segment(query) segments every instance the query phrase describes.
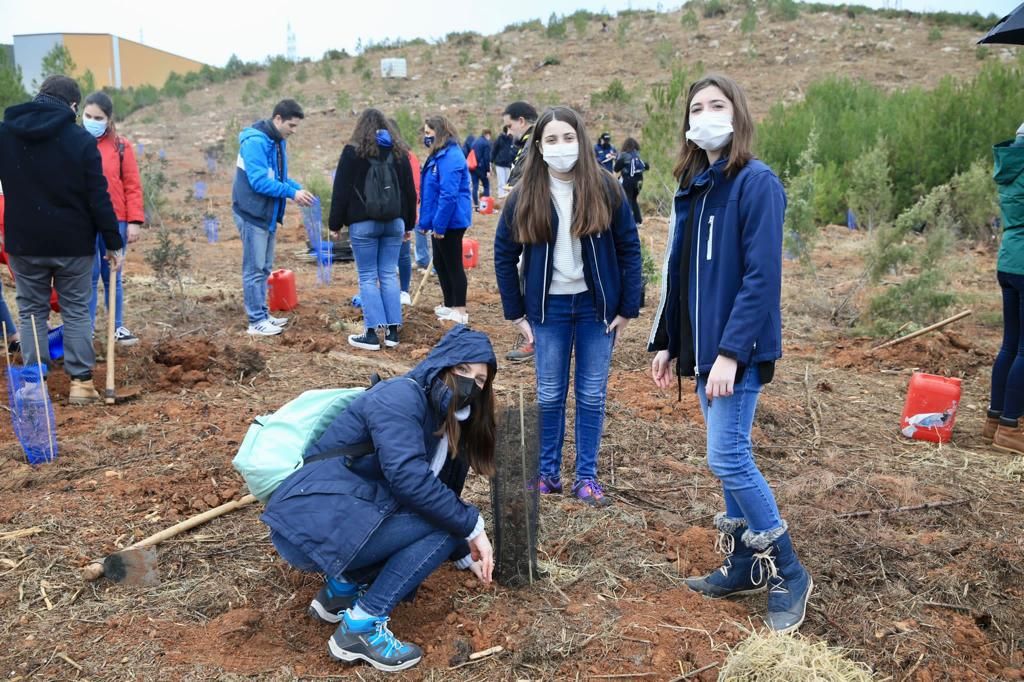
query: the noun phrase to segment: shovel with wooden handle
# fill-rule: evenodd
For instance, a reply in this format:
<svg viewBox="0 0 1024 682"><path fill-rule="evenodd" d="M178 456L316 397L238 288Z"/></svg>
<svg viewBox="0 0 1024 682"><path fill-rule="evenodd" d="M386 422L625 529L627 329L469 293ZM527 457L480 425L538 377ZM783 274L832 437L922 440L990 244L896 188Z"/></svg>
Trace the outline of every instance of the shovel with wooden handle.
<svg viewBox="0 0 1024 682"><path fill-rule="evenodd" d="M105 401L106 405L116 403L115 380L115 356L116 314L116 281L117 271L111 266L109 270L109 278L107 286L108 300L108 311L107 358Z"/></svg>
<svg viewBox="0 0 1024 682"><path fill-rule="evenodd" d="M250 493L239 499L231 501L192 517L131 545L126 548L108 556L101 562L91 563L82 570L83 580L94 581L106 575L112 581L140 585L157 585L159 580L156 570L156 554L155 545L216 518L255 502L256 498Z"/></svg>

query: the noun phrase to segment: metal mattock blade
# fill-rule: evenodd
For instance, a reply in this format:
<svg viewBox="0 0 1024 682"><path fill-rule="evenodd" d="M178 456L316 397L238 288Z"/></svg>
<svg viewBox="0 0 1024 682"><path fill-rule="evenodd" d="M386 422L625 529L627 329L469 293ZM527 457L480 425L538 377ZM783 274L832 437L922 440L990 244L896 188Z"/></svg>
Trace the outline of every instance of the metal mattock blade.
<svg viewBox="0 0 1024 682"><path fill-rule="evenodd" d="M110 579L119 583L126 583L131 585L154 586L160 584L159 575L157 569L157 550L153 547L129 549L108 556L104 561L104 574Z"/></svg>

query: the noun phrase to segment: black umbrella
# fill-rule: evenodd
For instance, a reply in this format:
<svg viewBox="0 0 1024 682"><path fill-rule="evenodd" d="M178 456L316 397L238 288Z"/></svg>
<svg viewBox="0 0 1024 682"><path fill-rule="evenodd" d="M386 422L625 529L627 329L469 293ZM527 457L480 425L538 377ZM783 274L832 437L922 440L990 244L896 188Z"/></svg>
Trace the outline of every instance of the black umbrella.
<svg viewBox="0 0 1024 682"><path fill-rule="evenodd" d="M1024 45L1024 4L1021 4L1009 14L999 21L978 43L991 43Z"/></svg>

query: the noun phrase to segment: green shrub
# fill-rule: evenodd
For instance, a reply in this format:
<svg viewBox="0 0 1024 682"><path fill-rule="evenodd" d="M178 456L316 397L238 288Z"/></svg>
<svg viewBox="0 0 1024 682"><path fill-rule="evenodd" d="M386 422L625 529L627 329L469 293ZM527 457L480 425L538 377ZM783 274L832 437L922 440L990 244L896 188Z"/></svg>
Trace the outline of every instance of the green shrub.
<svg viewBox="0 0 1024 682"><path fill-rule="evenodd" d="M346 50L329 49L324 53L323 58L325 60L338 61L343 59L347 59L349 55Z"/></svg>
<svg viewBox="0 0 1024 682"><path fill-rule="evenodd" d="M479 36L478 32L466 31L464 32L452 32L447 34L445 38L445 42L459 46L471 46Z"/></svg>
<svg viewBox="0 0 1024 682"><path fill-rule="evenodd" d="M788 21L792 21L798 18L799 14L799 7L796 0L769 0L768 4L771 17L777 20Z"/></svg>
<svg viewBox="0 0 1024 682"><path fill-rule="evenodd" d="M330 83L334 75L333 68L330 61L324 58L319 65L319 71L325 82Z"/></svg>
<svg viewBox="0 0 1024 682"><path fill-rule="evenodd" d="M33 87L37 89L46 78L52 75L63 75L72 77L77 68L75 63L68 48L62 44L57 44L48 52L43 56L41 64L41 74L39 82L33 82Z"/></svg>
<svg viewBox="0 0 1024 682"><path fill-rule="evenodd" d="M351 97L347 91L341 91L336 95L335 106L339 113L347 113L351 110L352 104Z"/></svg>
<svg viewBox="0 0 1024 682"><path fill-rule="evenodd" d="M235 164L239 151L239 136L242 127L234 114L225 126L224 133L224 139L222 155L223 160L229 164Z"/></svg>
<svg viewBox="0 0 1024 682"><path fill-rule="evenodd" d="M942 290L945 280L941 272L933 269L925 271L902 282L888 287L870 300L868 309L869 331L879 337L893 336L902 330L909 332L940 320L946 310L956 299L952 293Z"/></svg>
<svg viewBox="0 0 1024 682"><path fill-rule="evenodd" d="M644 156L651 169L645 173L644 190L645 203L652 205L661 215L668 215L672 206L671 202L678 184L672 174L681 145L681 131L687 91L692 80L700 75L702 67L698 65L693 71L677 67L673 67L669 83L653 86L650 99L644 104L647 117L641 133Z"/></svg>
<svg viewBox="0 0 1024 682"><path fill-rule="evenodd" d="M815 180L819 173L819 166L816 160L817 142L817 133L812 131L806 148L801 154L798 164L799 172L790 179L786 186L787 202L783 231L785 248L807 269L813 271L811 256L819 233L815 219L815 208L814 204L816 191Z"/></svg>
<svg viewBox="0 0 1024 682"><path fill-rule="evenodd" d="M616 103L625 103L631 100L631 96L620 79L616 78L609 84L605 90L591 95L591 106L597 106L603 103L611 104Z"/></svg>
<svg viewBox="0 0 1024 682"><path fill-rule="evenodd" d="M990 51L988 47L984 45L980 45L976 47L975 54L977 60L982 61L988 58Z"/></svg>
<svg viewBox="0 0 1024 682"><path fill-rule="evenodd" d="M250 106L256 103L260 100L260 88L255 81L251 80L247 82L242 94L242 102L244 106Z"/></svg>
<svg viewBox="0 0 1024 682"><path fill-rule="evenodd" d="M352 74L363 71L367 65L367 61L364 55L360 54L355 60L352 67Z"/></svg>
<svg viewBox="0 0 1024 682"><path fill-rule="evenodd" d="M362 81L368 82L373 79L373 73L370 68L365 68L361 74Z"/></svg>
<svg viewBox="0 0 1024 682"><path fill-rule="evenodd" d="M671 41L665 40L660 40L655 46L655 54L660 68L665 69L670 67L675 58L676 50L675 46Z"/></svg>
<svg viewBox="0 0 1024 682"><path fill-rule="evenodd" d="M486 37L481 41L481 49L484 54L488 54L491 50L492 44L490 38Z"/></svg>
<svg viewBox="0 0 1024 682"><path fill-rule="evenodd" d="M703 9L702 10L704 18L711 18L727 15L727 8L722 0L706 0L703 5Z"/></svg>
<svg viewBox="0 0 1024 682"><path fill-rule="evenodd" d="M995 234L993 226L994 220L999 214L998 196L995 184L992 180L993 167L990 159L986 157L976 161L965 171L957 175L950 181L951 191L950 204L956 231L959 237L980 241L989 241Z"/></svg>
<svg viewBox="0 0 1024 682"><path fill-rule="evenodd" d="M565 20L558 17L554 12L549 16L546 32L548 38L556 40L565 40L567 33L567 29Z"/></svg>
<svg viewBox="0 0 1024 682"><path fill-rule="evenodd" d="M699 25L699 20L696 13L691 9L687 9L681 16L681 25L685 28L696 29Z"/></svg>
<svg viewBox="0 0 1024 682"><path fill-rule="evenodd" d="M544 58L541 64L544 66L556 66L561 64L561 60L558 56L554 55L549 55Z"/></svg>
<svg viewBox="0 0 1024 682"><path fill-rule="evenodd" d="M815 188L814 203L814 215L816 220L821 223L845 223L847 204L844 190L845 184L841 177L838 165L834 162L817 165L814 183Z"/></svg>
<svg viewBox="0 0 1024 682"><path fill-rule="evenodd" d="M22 71L13 61L9 59L5 50L0 50L0 111L10 106L24 102L30 97L22 85Z"/></svg>
<svg viewBox="0 0 1024 682"><path fill-rule="evenodd" d="M306 64L302 63L298 68L295 75L295 78L298 83L303 84L307 82L309 76Z"/></svg>
<svg viewBox="0 0 1024 682"><path fill-rule="evenodd" d="M266 83L266 87L272 92L278 92L283 86L288 73L291 67L291 63L283 56L278 56L271 58L268 64L268 74Z"/></svg>
<svg viewBox="0 0 1024 682"><path fill-rule="evenodd" d="M401 107L394 112L394 118L398 125L400 135L403 137L407 145L414 146L415 141L419 140L422 136L421 129L422 131L423 119L416 112L412 112L404 107Z"/></svg>
<svg viewBox="0 0 1024 682"><path fill-rule="evenodd" d="M936 27L932 27L929 31L927 38L928 42L931 43L937 42L943 38L943 34L941 30Z"/></svg>
<svg viewBox="0 0 1024 682"><path fill-rule="evenodd" d="M851 164L851 175L847 197L847 203L858 219L858 223L865 226L870 233L879 225L891 217L893 209L893 193L887 149L883 138L874 147L863 154Z"/></svg>
<svg viewBox="0 0 1024 682"><path fill-rule="evenodd" d="M165 286L170 296L176 300L183 318L187 309L187 304L183 279L191 259L189 251L180 233L162 225L157 231L157 244L145 253L144 260L151 268L158 282Z"/></svg>
<svg viewBox="0 0 1024 682"><path fill-rule="evenodd" d="M165 97L180 98L185 97L189 90L181 76L175 72L170 72L161 91L161 95Z"/></svg>
<svg viewBox="0 0 1024 682"><path fill-rule="evenodd" d="M745 34L753 33L756 29L757 25L757 13L754 5L750 5L748 8L741 21L740 26L741 31Z"/></svg>
<svg viewBox="0 0 1024 682"><path fill-rule="evenodd" d="M469 51L466 49L461 49L458 54L458 61L459 65L463 67L467 66L470 62L471 58Z"/></svg>
<svg viewBox="0 0 1024 682"><path fill-rule="evenodd" d="M618 17L616 32L616 42L621 47L625 47L631 38L630 31L632 25L632 21L629 16Z"/></svg>
<svg viewBox="0 0 1024 682"><path fill-rule="evenodd" d="M582 38L586 33L593 15L588 10L578 10L568 17L572 22L577 37Z"/></svg>
<svg viewBox="0 0 1024 682"><path fill-rule="evenodd" d="M545 28L543 22L539 19L534 19L529 21L517 22L505 26L502 32L512 32L543 31Z"/></svg>

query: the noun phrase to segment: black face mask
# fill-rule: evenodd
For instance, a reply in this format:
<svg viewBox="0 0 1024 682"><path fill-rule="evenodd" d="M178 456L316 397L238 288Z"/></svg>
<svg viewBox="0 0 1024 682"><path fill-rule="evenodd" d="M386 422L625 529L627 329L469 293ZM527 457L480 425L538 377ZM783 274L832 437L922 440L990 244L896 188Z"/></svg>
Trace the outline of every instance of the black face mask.
<svg viewBox="0 0 1024 682"><path fill-rule="evenodd" d="M469 405L479 397L482 391L474 379L455 374L456 386L455 396L457 409L461 409Z"/></svg>

